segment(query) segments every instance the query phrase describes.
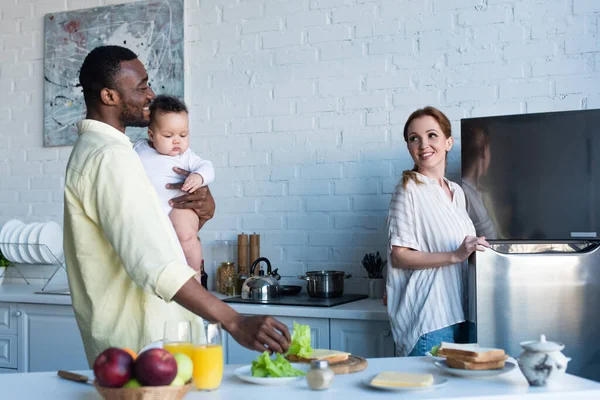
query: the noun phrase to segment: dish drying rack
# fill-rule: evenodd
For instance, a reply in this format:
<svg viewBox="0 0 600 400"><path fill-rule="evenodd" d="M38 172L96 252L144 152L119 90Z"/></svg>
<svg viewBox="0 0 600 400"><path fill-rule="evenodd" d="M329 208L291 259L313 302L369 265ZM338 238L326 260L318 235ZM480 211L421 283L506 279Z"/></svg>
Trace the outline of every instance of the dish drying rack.
<svg viewBox="0 0 600 400"><path fill-rule="evenodd" d="M13 268L27 284L31 283L21 271L21 268L27 268L32 265L45 268L41 268L38 270L44 270L47 268L53 268L53 271L48 278L45 273L41 276L32 276L29 273L29 279L39 279L46 280L41 290L43 292L48 285L56 275L61 268L66 272L66 267L64 261L64 253L61 257L57 257L45 244L21 243L0 243L0 245L9 247L11 251L19 252L22 251L28 251L27 248L31 248L39 254L43 255L43 259L46 261L50 260L52 262L34 263L19 263L6 259L11 263L0 272L0 278L3 278L9 268Z"/></svg>

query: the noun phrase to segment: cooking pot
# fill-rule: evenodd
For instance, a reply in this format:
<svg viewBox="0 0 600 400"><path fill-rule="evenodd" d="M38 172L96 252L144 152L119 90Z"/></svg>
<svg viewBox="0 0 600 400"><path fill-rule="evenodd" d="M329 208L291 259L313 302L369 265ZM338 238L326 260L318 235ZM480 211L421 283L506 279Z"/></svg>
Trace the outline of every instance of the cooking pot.
<svg viewBox="0 0 600 400"><path fill-rule="evenodd" d="M344 283L344 279L350 278L352 274L347 274L343 271L308 271L305 276L298 276L298 278L307 281L307 291L310 297L325 298L339 297L343 295Z"/></svg>
<svg viewBox="0 0 600 400"><path fill-rule="evenodd" d="M255 260L251 267L250 273L250 277L243 283L241 293L241 298L247 300L266 301L280 298L280 285L278 281L281 277L277 274L277 270L271 271L271 263L267 258L262 257ZM259 276L254 276L255 269L263 260L267 265L267 272L266 277L263 270L259 268Z"/></svg>

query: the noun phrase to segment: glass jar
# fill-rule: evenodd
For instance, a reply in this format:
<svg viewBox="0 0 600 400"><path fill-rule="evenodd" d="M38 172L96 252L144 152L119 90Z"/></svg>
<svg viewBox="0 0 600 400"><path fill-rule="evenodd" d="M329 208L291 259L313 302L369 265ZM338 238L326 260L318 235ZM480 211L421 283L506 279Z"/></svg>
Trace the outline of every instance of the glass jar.
<svg viewBox="0 0 600 400"><path fill-rule="evenodd" d="M217 280L218 278L217 286L218 292L223 294L227 294L227 287L230 280L233 284L233 280L235 279L235 264L232 262L222 262L218 269ZM234 290L235 292L235 286L233 286Z"/></svg>
<svg viewBox="0 0 600 400"><path fill-rule="evenodd" d="M324 390L329 388L332 382L335 375L333 371L329 366L328 361L324 360L313 360L309 369L306 374L306 380L309 387L313 390Z"/></svg>
<svg viewBox="0 0 600 400"><path fill-rule="evenodd" d="M237 248L235 241L227 240L216 240L211 243L212 255L212 260L217 266L223 262L236 262L236 257L235 252Z"/></svg>
<svg viewBox="0 0 600 400"><path fill-rule="evenodd" d="M236 294L236 287L234 281L232 277L230 277L227 279L226 286L226 294L229 296L235 296Z"/></svg>
<svg viewBox="0 0 600 400"><path fill-rule="evenodd" d="M250 276L239 273L236 280L236 292L239 296L242 292L242 288L244 283L249 277Z"/></svg>

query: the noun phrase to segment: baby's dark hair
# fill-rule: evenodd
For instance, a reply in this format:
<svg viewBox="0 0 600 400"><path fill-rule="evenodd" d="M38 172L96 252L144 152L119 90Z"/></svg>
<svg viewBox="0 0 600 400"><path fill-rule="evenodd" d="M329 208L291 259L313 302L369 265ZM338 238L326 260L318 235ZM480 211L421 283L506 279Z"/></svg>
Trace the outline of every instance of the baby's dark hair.
<svg viewBox="0 0 600 400"><path fill-rule="evenodd" d="M157 95L150 105L151 120L154 120L157 114L164 113L179 113L183 112L188 113L187 107L183 101L178 98L174 96L166 95Z"/></svg>

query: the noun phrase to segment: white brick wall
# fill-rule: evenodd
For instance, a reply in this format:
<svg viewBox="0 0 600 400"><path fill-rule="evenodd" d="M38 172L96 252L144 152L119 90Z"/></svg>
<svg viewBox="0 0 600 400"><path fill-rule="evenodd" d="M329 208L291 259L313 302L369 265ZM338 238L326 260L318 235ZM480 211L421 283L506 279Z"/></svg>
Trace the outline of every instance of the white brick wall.
<svg viewBox="0 0 600 400"><path fill-rule="evenodd" d="M596 0L368 0L190 0L186 2L186 98L191 107L192 147L217 165L217 180L212 186L217 199L217 215L202 232L208 266L212 267L210 246L215 239L233 239L240 230L262 233L262 254L273 259L283 275L294 276L310 268L342 269L364 277L360 262L364 252L385 251L385 219L390 196L401 171L412 166L402 138L402 126L410 111L428 104L439 107L453 119L455 135L460 135L459 118L466 117L600 107L600 1ZM0 183L0 225L13 216L30 221L51 220L61 221L63 176L70 149L42 147L42 107L43 13L122 3L127 0L2 0L0 7ZM458 145L449 163L449 176L459 175Z"/></svg>

